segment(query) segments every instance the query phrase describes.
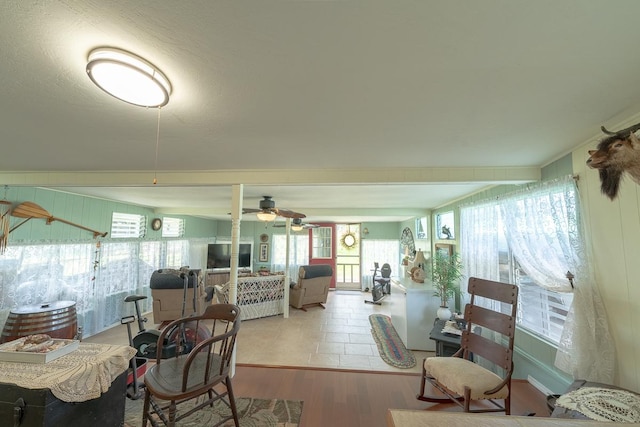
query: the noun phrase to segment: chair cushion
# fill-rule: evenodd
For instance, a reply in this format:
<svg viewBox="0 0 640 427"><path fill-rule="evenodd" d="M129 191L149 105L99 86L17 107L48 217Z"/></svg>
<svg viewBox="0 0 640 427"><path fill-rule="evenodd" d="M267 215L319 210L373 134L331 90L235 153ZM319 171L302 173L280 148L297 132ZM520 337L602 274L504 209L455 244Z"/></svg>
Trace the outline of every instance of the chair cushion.
<svg viewBox="0 0 640 427"><path fill-rule="evenodd" d="M299 271L299 279L310 279L318 277L330 277L334 274L331 265L323 264L319 264L317 265L310 265L300 266Z"/></svg>
<svg viewBox="0 0 640 427"><path fill-rule="evenodd" d="M485 391L493 389L503 381L501 377L481 366L466 359L458 357L431 357L424 360L424 367L428 375L434 377L445 387L449 390L459 395L464 396L465 386L471 388L471 400L484 399L503 399L507 397L509 392L508 387L505 385L497 392L490 395L485 394Z"/></svg>

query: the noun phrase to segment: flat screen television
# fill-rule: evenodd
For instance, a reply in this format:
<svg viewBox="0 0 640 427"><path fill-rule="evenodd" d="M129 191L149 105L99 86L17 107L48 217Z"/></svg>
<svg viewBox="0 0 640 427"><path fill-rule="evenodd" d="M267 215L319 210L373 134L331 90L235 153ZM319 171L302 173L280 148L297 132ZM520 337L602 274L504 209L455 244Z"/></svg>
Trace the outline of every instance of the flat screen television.
<svg viewBox="0 0 640 427"><path fill-rule="evenodd" d="M207 259L207 269L224 268L230 268L231 250L231 243L214 243L208 244ZM238 268L252 269L252 243L239 243Z"/></svg>

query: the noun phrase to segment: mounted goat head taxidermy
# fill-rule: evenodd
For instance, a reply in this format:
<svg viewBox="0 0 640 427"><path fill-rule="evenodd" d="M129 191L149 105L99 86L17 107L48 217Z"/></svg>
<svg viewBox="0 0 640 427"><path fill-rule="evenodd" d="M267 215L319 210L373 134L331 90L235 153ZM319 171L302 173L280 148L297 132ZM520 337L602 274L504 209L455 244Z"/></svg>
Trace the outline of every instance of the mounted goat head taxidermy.
<svg viewBox="0 0 640 427"><path fill-rule="evenodd" d="M609 136L601 141L598 145L596 150L589 150L589 157L586 163L590 168L598 169L601 183L601 192L613 201L617 196L621 179L626 171L636 183L640 185L640 141L634 133L640 129L640 123L626 129L616 132L611 132L601 126L602 131Z"/></svg>

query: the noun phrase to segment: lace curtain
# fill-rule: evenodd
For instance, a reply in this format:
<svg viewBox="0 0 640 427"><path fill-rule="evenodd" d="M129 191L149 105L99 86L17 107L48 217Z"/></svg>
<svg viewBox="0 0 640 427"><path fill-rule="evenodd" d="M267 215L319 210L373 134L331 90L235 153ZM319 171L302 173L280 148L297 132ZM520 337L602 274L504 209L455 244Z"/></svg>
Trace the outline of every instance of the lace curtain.
<svg viewBox="0 0 640 427"><path fill-rule="evenodd" d="M309 259L308 253L309 251L309 239L308 234L297 235L297 234L290 235L289 252L289 279L294 282L297 281L299 266L309 264ZM286 267L286 235L273 235L272 262L270 267L272 271L284 271Z"/></svg>
<svg viewBox="0 0 640 427"><path fill-rule="evenodd" d="M460 234L460 243L463 250L463 266L465 278L476 277L490 280L499 281L499 255L498 242L499 210L495 203L491 203L474 205L473 208L463 208L460 212L460 222L462 230L472 230L472 232L465 232Z"/></svg>
<svg viewBox="0 0 640 427"><path fill-rule="evenodd" d="M530 277L540 286L556 292L574 292L573 301L565 322L556 354L555 366L577 378L582 378L610 384L613 380L615 358L613 341L608 326L605 310L590 265L581 222L579 199L574 179L567 177L562 179L531 186L524 190L503 196L498 200L476 204L461 209L461 245L467 275L498 280L498 238L501 224L509 247L520 264ZM574 274L576 288L572 289L565 275L568 270Z"/></svg>
<svg viewBox="0 0 640 427"><path fill-rule="evenodd" d="M146 312L151 310L151 295L149 284L151 273L157 268L176 267L188 264L190 242L186 240L166 241L107 241L97 246L95 241L61 244L10 245L0 257L0 325L4 325L11 309L54 301L75 301L79 324L85 338L120 323L121 317L134 314L133 303L124 303L124 298L131 294L147 295L148 299L141 301L141 309Z"/></svg>
<svg viewBox="0 0 640 427"><path fill-rule="evenodd" d="M403 273L400 267L399 252L400 254L400 245L398 239L361 239L361 283L363 288L373 287L373 274L376 261L381 267L385 262L390 265L392 272L392 276L401 277Z"/></svg>

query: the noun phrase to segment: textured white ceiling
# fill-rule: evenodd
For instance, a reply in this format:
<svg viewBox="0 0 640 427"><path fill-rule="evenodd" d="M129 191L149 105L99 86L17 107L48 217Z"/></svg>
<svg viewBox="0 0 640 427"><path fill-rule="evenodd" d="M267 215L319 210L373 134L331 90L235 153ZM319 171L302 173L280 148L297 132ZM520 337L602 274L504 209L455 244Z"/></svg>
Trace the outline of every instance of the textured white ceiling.
<svg viewBox="0 0 640 427"><path fill-rule="evenodd" d="M531 171L561 156L590 138L597 139L600 125L617 125L616 118L640 105L640 57L637 53L639 2L635 0L601 1L488 0L478 1L229 1L117 0L59 1L4 1L0 5L0 183L42 185L189 214L190 207L213 211L229 210L228 183L245 183L245 207L252 207L263 194L271 193L280 207L316 213L319 221L344 218L391 219L387 206L404 219L416 208L429 209L494 184L531 180ZM159 150L156 164L157 110L147 110L117 101L94 86L85 74L86 55L97 46L112 46L132 51L158 65L170 79L174 89L169 104L161 110ZM460 168L491 170L491 180L480 174L459 173ZM149 188L155 169L163 188ZM392 174L405 168L414 172L401 179ZM302 171L312 178L299 182Z"/></svg>

